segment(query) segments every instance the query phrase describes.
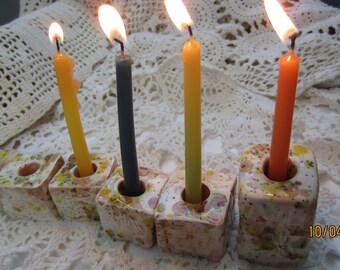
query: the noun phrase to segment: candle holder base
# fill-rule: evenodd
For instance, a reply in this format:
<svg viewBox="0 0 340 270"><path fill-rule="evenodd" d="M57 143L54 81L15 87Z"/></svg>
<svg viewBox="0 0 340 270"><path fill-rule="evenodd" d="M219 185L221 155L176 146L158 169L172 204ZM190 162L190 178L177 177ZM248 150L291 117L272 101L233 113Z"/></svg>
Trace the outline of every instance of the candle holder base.
<svg viewBox="0 0 340 270"><path fill-rule="evenodd" d="M166 175L141 167L139 169L139 174L142 185L145 190L143 194L134 197L122 195L120 186L122 185L124 180L122 167L118 167L113 174L100 191L96 198L96 203L102 226L105 232L114 239L130 241L144 247L150 247L154 245L155 237L154 212L162 189L168 178Z"/></svg>
<svg viewBox="0 0 340 270"><path fill-rule="evenodd" d="M238 253L240 257L250 261L268 265L278 265L298 262L307 257L310 247L310 239L308 227L313 224L317 205L318 189L318 178L316 161L312 152L306 147L302 145L290 145L290 163L289 180L282 182L271 181L266 175L269 157L270 147L264 144L252 146L244 151L241 160L239 182L239 203L240 219L238 237Z"/></svg>
<svg viewBox="0 0 340 270"><path fill-rule="evenodd" d="M92 164L95 170L94 174L86 177L79 177L74 156L75 155L71 155L63 167L50 183L49 186L50 193L54 202L57 207L60 214L65 220L81 220L85 221L94 220L100 220L96 209L95 198L100 189L116 167L117 163L115 158L109 155L97 154L91 153L90 156Z"/></svg>
<svg viewBox="0 0 340 270"><path fill-rule="evenodd" d="M48 184L64 163L62 157L55 154L45 155L41 154L31 155L25 155L17 153L14 155L8 152L3 152L1 164L0 179L0 198L3 209L9 216L13 218L37 220L42 221L47 221L58 220L60 217L48 191Z"/></svg>
<svg viewBox="0 0 340 270"><path fill-rule="evenodd" d="M232 214L234 204L236 180L236 175L209 171L203 171L202 176L202 190L204 195L208 195L207 199L197 204L191 204L184 201L182 196L185 185L185 172L183 168L177 168L171 175L163 190L158 203L155 217L157 241L161 250L176 253L203 257L213 261L218 261L224 256L230 231L230 227L233 221Z"/></svg>
<svg viewBox="0 0 340 270"><path fill-rule="evenodd" d="M1 174L1 168L5 166L6 164L10 163L12 159L12 155L14 155L14 152L5 151L0 149L0 176ZM0 213L4 212L4 211L1 200L1 195L0 197ZM17 154L16 152L15 154Z"/></svg>

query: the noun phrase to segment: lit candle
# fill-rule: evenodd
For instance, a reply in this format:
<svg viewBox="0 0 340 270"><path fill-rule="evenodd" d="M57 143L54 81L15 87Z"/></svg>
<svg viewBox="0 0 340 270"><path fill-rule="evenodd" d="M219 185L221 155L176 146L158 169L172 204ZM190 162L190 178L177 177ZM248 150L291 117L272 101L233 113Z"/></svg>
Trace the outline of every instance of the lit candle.
<svg viewBox="0 0 340 270"><path fill-rule="evenodd" d="M75 64L74 61L65 54L60 52L59 43L63 43L63 32L61 26L55 22L51 24L49 31L49 37L52 43L55 41L57 45L57 53L54 55L53 60L61 99L65 117L73 149L78 171L80 177L84 177L93 174L93 168L87 146L83 132L82 124L79 113L79 104L77 98L77 93L80 87L80 82L73 79L73 69Z"/></svg>
<svg viewBox="0 0 340 270"><path fill-rule="evenodd" d="M122 20L118 12L111 5L102 5L99 9L98 13L100 24L104 32L110 41L115 41L121 44L121 54L115 58L116 68L117 94L119 129L121 155L125 186L124 195L133 196L140 195L142 191L141 189L138 168L135 139L133 109L132 86L131 66L132 62L130 56L124 54L124 44L123 42L126 38L125 28Z"/></svg>
<svg viewBox="0 0 340 270"><path fill-rule="evenodd" d="M275 181L283 181L287 180L289 153L289 149L294 108L295 97L300 59L294 53L295 40L298 35L298 31L297 29L288 17L278 2L274 0L264 0L266 10L269 18L274 28L282 41L290 38L292 42L289 54L280 57L279 61L280 65L278 83L273 129L268 171L268 178Z"/></svg>
<svg viewBox="0 0 340 270"><path fill-rule="evenodd" d="M201 180L201 98L200 65L200 43L194 39L191 28L192 24L192 21L184 5L181 0L165 0L165 4L170 17L179 30L183 31L184 28L188 28L190 35L189 39L183 46L181 55L184 66L184 103L185 125L185 201L192 203L196 203L201 202L202 195L201 188L202 185Z"/></svg>

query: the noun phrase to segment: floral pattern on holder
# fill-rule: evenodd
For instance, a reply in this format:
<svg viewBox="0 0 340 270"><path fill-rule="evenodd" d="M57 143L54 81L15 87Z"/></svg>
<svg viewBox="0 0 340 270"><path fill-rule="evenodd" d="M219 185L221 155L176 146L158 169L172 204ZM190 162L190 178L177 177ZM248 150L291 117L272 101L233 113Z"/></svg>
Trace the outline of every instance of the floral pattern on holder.
<svg viewBox="0 0 340 270"><path fill-rule="evenodd" d="M277 182L269 180L265 173L268 162L270 147L266 144L258 144L247 148L243 153L241 158L239 190L239 202L240 220L238 236L238 250L240 257L259 263L271 265L279 265L283 263L293 263L305 258L308 254L310 247L310 239L307 227L313 224L316 210L319 186L316 162L314 155L305 145L292 145L290 149L290 169L288 173L288 180L284 182Z"/></svg>
<svg viewBox="0 0 340 270"><path fill-rule="evenodd" d="M168 178L166 175L143 167L139 167L139 173L140 179L143 183L145 189L144 193L139 196L134 197L126 196L120 193L119 186L124 180L122 167L117 167L113 174L100 191L96 198L96 202L102 226L105 232L113 239L126 240L131 241L143 247L151 247L154 243L155 239L154 237L155 233L154 216L156 206L162 189Z"/></svg>
<svg viewBox="0 0 340 270"><path fill-rule="evenodd" d="M182 197L182 193L185 185L185 172L183 168L177 168L170 176L170 178L163 190L157 207L157 211L155 215L156 221L156 231L158 244L161 250L182 254L189 254L195 256L200 256L215 261L220 260L224 255L229 237L230 231L230 227L233 221L232 213L234 204L236 183L236 176L231 174L225 174L208 170L202 172L202 183L208 187L210 194L207 199L197 204L191 204L184 201Z"/></svg>
<svg viewBox="0 0 340 270"><path fill-rule="evenodd" d="M68 160L57 175L54 178L49 185L49 189L53 200L58 209L59 212L64 219L73 220L100 220L95 205L95 197L107 179L111 174L117 165L116 163L116 159L110 155L97 154L91 153L90 155L92 163L97 170L92 175L85 177L76 177L76 164L73 154Z"/></svg>
<svg viewBox="0 0 340 270"><path fill-rule="evenodd" d="M59 214L54 204L48 191L48 185L54 176L64 163L63 159L58 155L54 154L45 155L41 154L30 155L26 155L1 151L0 154L0 165L1 169L0 174L0 199L2 207L7 214L13 218L21 218L35 220L56 220L60 218Z"/></svg>

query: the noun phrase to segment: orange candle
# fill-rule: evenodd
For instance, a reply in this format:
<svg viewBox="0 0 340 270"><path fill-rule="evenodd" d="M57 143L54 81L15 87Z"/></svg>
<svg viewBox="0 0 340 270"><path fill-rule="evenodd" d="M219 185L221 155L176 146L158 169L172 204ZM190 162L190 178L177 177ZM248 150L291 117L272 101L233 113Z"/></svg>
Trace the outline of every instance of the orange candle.
<svg viewBox="0 0 340 270"><path fill-rule="evenodd" d="M271 180L280 181L284 181L287 179L288 163L289 149L293 116L296 87L298 76L298 72L300 60L298 56L295 55L293 49L291 49L290 53L279 58L280 66L275 111L271 146L269 163L268 176Z"/></svg>
<svg viewBox="0 0 340 270"><path fill-rule="evenodd" d="M265 6L269 18L275 30L283 41L289 37L292 41L292 45L289 54L282 56L279 60L280 66L276 102L272 138L270 153L268 172L269 179L276 181L285 181L287 179L290 139L293 116L295 98L299 66L300 61L299 57L294 54L294 44L298 31L283 10L279 3L274 0L264 0Z"/></svg>
<svg viewBox="0 0 340 270"><path fill-rule="evenodd" d="M58 52L54 55L53 60L61 99L65 117L73 149L78 171L81 178L93 174L93 168L87 146L83 132L82 124L79 113L79 104L77 98L77 93L80 87L79 81L73 80L73 75L74 61L65 54L59 51L59 41L63 42L63 31L59 24L55 23L52 23L49 30L49 35L51 42L56 41L58 48Z"/></svg>

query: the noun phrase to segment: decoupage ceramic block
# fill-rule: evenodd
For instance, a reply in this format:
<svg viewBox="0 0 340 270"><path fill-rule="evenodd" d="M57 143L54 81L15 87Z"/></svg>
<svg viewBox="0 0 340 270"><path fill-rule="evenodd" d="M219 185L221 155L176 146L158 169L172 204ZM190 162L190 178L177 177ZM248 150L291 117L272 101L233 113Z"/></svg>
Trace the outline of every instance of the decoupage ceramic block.
<svg viewBox="0 0 340 270"><path fill-rule="evenodd" d="M278 265L297 262L307 256L310 248L310 240L308 227L314 223L319 187L316 161L314 155L305 145L292 145L290 149L290 157L289 180L282 182L272 181L266 177L270 148L266 143L252 146L244 151L241 160L239 182L239 200L240 218L238 238L238 252L239 256L253 262L270 265Z"/></svg>
<svg viewBox="0 0 340 270"><path fill-rule="evenodd" d="M55 154L45 155L41 154L31 155L24 155L17 153L13 155L7 152L1 152L0 185L0 198L3 209L10 217L37 220L56 220L60 218L59 214L52 200L48 191L48 185L51 180L64 163L63 158Z"/></svg>
<svg viewBox="0 0 340 270"><path fill-rule="evenodd" d="M237 176L232 174L225 174L209 170L202 173L203 193L208 198L198 204L191 204L184 201L182 195L185 185L185 172L183 168L178 168L172 173L161 194L156 210L155 218L157 241L160 249L164 251L203 257L214 261L218 261L223 257L225 253L231 225L233 220L232 215L234 203Z"/></svg>
<svg viewBox="0 0 340 270"><path fill-rule="evenodd" d="M1 148L0 150L0 175L1 173L1 168L11 160L11 152L2 150ZM0 194L0 213L4 211L3 208L1 201L1 192Z"/></svg>
<svg viewBox="0 0 340 270"><path fill-rule="evenodd" d="M107 179L111 174L117 165L115 158L110 155L107 155L91 153L90 157L95 170L94 174L86 177L78 177L76 174L76 162L74 156L72 155L59 172L50 183L49 186L50 193L54 202L57 207L60 214L65 220L82 220L86 221L93 220L100 220L95 205L95 197Z"/></svg>
<svg viewBox="0 0 340 270"><path fill-rule="evenodd" d="M168 178L166 175L146 168L140 167L139 172L140 179L146 191L139 196L132 197L122 195L120 186L121 187L123 180L124 182L122 167L118 167L113 174L100 191L96 198L97 207L103 229L108 235L114 239L125 240L133 242L144 247L150 247L154 244L155 240L154 212L162 189Z"/></svg>
<svg viewBox="0 0 340 270"><path fill-rule="evenodd" d="M1 148L0 151L0 171L2 167L9 162L10 162L10 161L13 156L13 154L11 152L2 150Z"/></svg>

